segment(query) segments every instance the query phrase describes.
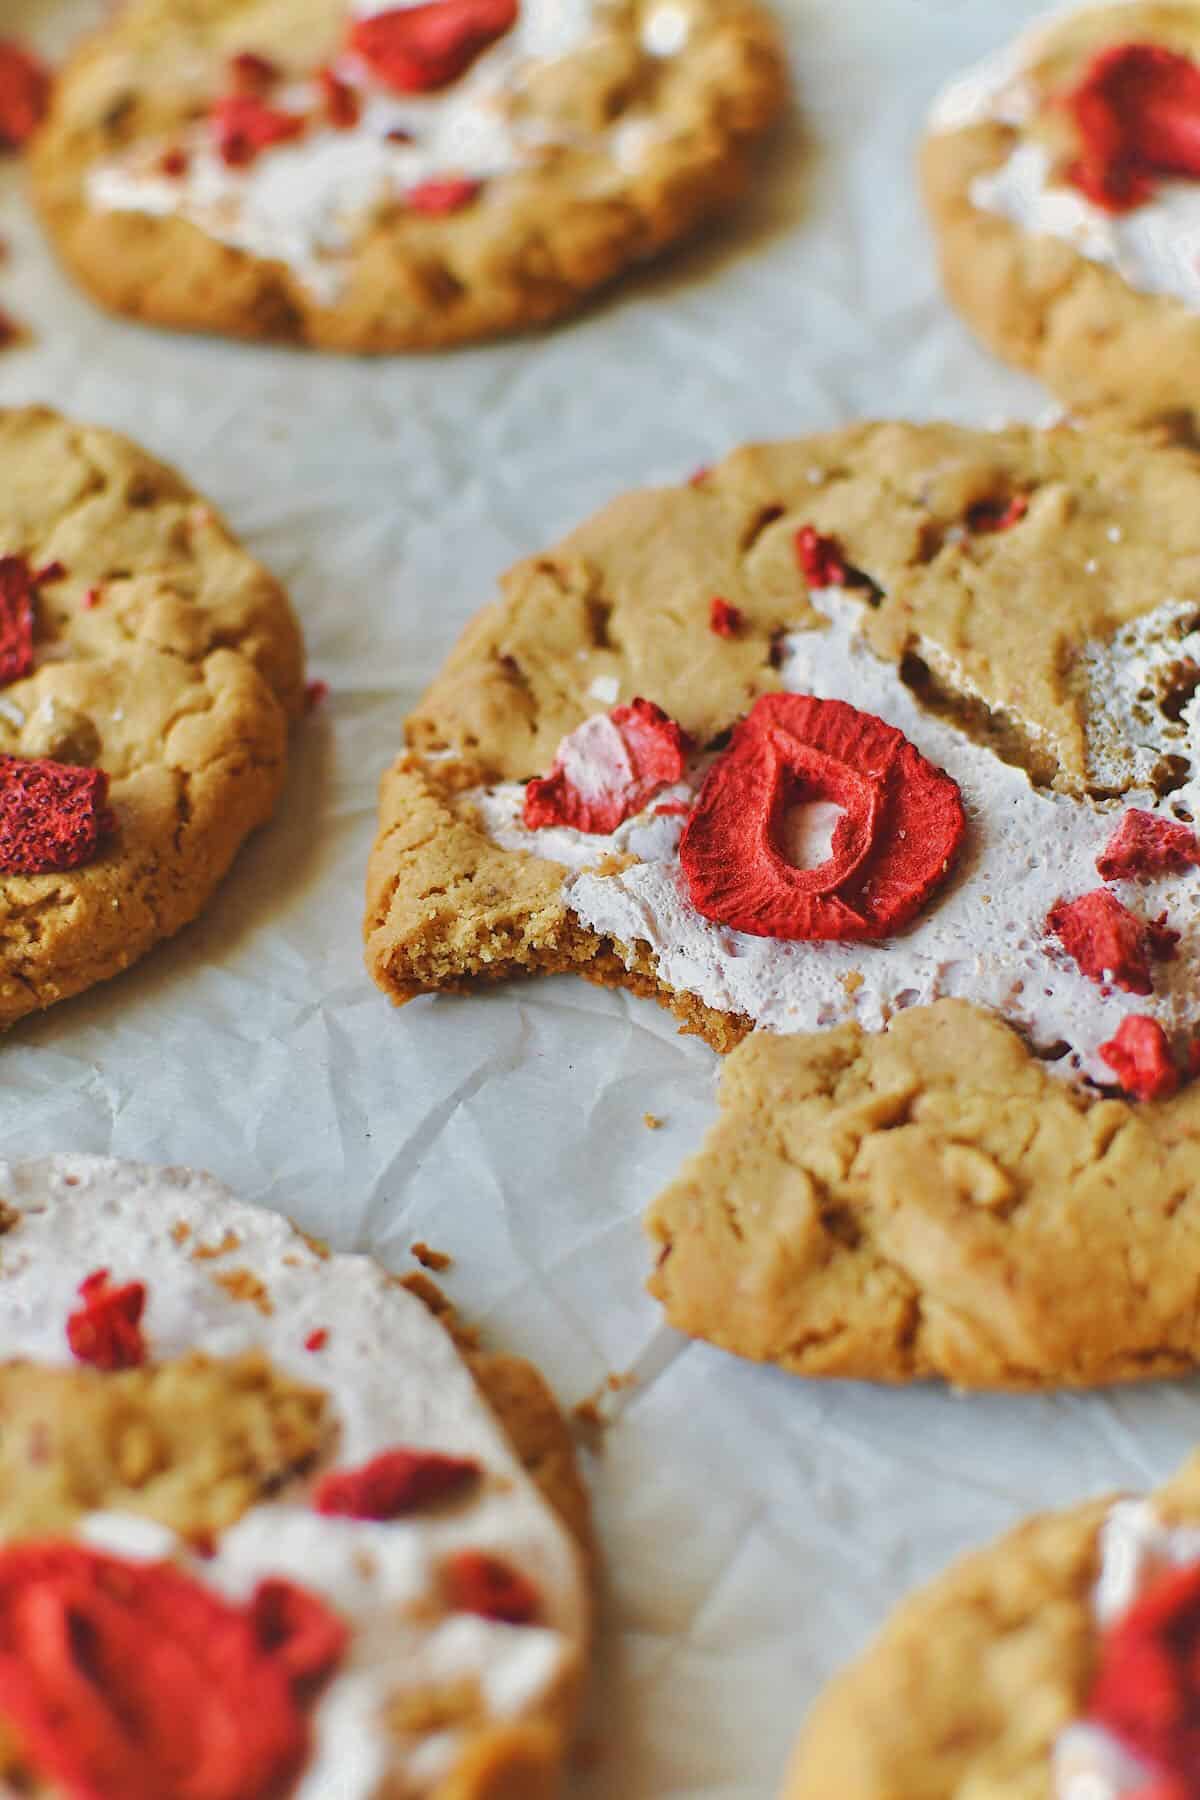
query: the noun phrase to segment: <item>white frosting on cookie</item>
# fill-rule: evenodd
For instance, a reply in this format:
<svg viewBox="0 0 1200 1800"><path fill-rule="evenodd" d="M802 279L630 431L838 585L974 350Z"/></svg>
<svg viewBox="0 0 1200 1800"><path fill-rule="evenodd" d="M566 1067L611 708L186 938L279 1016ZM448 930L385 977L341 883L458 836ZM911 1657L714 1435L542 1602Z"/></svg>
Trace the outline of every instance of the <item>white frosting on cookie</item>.
<svg viewBox="0 0 1200 1800"><path fill-rule="evenodd" d="M485 830L500 845L565 863L564 899L583 925L620 945L649 947L665 985L773 1031L809 1031L850 1019L876 1030L902 1008L955 996L995 1009L1044 1051L1067 1043L1072 1051L1050 1066L1110 1083L1113 1074L1095 1053L1128 1014L1150 1014L1182 1037L1200 1017L1200 872L1109 885L1141 917L1163 913L1182 936L1176 959L1155 965L1155 993L1145 997L1103 988L1085 977L1043 932L1050 908L1104 885L1094 865L1127 805L1171 817L1187 812L1200 819L1200 699L1193 698L1176 722L1137 702L1158 667L1200 654L1200 634L1180 636L1181 609L1173 600L1107 645L1090 647L1082 662L1100 726L1091 746L1095 772L1145 776L1166 751L1190 759L1188 779L1166 799L1133 788L1114 804L1099 805L1033 787L1026 774L923 708L892 665L876 658L860 635L861 605L839 589L812 594L828 627L789 635L780 676L785 689L844 700L897 726L930 761L950 772L960 788L968 817L968 836L953 874L906 932L877 943L811 943L750 936L704 919L691 902L677 856L685 819L656 810L696 790L704 764L607 838L556 828L529 833L521 822L522 787L513 783L472 795ZM632 853L641 861L616 873L597 873L606 857ZM1108 741L1117 730L1129 754Z"/></svg>
<svg viewBox="0 0 1200 1800"><path fill-rule="evenodd" d="M270 105L315 118L302 138L273 146L245 167L231 168L219 157L207 123L198 124L177 141L189 159L183 175L163 174L164 142L144 143L89 172L86 199L98 210L182 217L219 241L258 257L287 264L324 304L334 303L344 287L347 256L372 213L428 181L462 178L483 181L535 162L549 145L578 141L578 135L536 116L515 114L512 103L532 69L586 51L597 35L604 0L522 0L516 24L451 85L435 93L400 95L380 84L356 55L346 53L334 70L362 99L361 117L355 126L341 131L321 121L322 94L315 83L296 83L271 93ZM679 32L678 7L665 8L653 34L657 45ZM615 164L626 161L628 146L612 132L596 136L593 148L607 148ZM366 15L393 9L377 0L362 0L350 10ZM649 53L671 54L660 46Z"/></svg>
<svg viewBox="0 0 1200 1800"><path fill-rule="evenodd" d="M1027 233L1064 240L1082 257L1112 269L1138 291L1175 298L1192 310L1200 310L1200 183L1183 179L1159 181L1150 200L1127 213L1111 214L1092 204L1074 187L1054 177L1049 151L1039 143L1018 140L1007 160L996 170L976 177L969 189L971 201L979 209L1005 218ZM1092 8L1064 7L1047 16L1013 42L955 80L936 100L928 122L933 133L947 133L993 122L1020 130L1035 114L1041 100L1029 73L1061 19ZM1132 4L1134 0L1111 0L1116 4Z"/></svg>
<svg viewBox="0 0 1200 1800"><path fill-rule="evenodd" d="M1168 1571L1200 1560L1200 1527L1166 1526L1148 1500L1130 1499L1117 1502L1110 1511L1100 1531L1100 1569L1092 1597L1092 1612L1101 1630L1115 1623L1136 1601L1154 1579ZM1134 1800L1151 1779L1152 1771L1129 1753L1109 1731L1094 1724L1074 1723L1058 1736L1054 1750L1054 1791L1056 1800Z"/></svg>
<svg viewBox="0 0 1200 1800"><path fill-rule="evenodd" d="M227 1358L260 1347L280 1372L325 1392L337 1436L328 1466L356 1468L389 1448L412 1446L476 1460L486 1472L479 1488L460 1504L386 1523L322 1517L307 1504L308 1482L254 1508L222 1536L212 1559L193 1557L168 1529L140 1518L100 1513L82 1521L77 1535L117 1554L154 1560L170 1554L195 1578L241 1602L266 1575L287 1577L324 1597L352 1627L350 1647L312 1714L313 1755L295 1794L299 1800L375 1800L403 1776L405 1793L428 1793L453 1765L463 1740L451 1729L401 1744L384 1729L387 1701L441 1680L475 1677L493 1720L515 1720L543 1709L580 1668L588 1629L586 1584L578 1552L517 1459L448 1336L424 1306L366 1257L321 1257L276 1214L239 1204L211 1177L100 1158L63 1156L0 1167L0 1196L23 1215L0 1241L0 1336L6 1356L56 1366L73 1362L64 1328L82 1278L100 1266L117 1282L140 1279L148 1288L143 1330L154 1362L196 1350ZM542 1623L517 1628L444 1609L437 1570L444 1556L467 1547L497 1553L534 1581L542 1599ZM243 1270L264 1285L269 1313L220 1284ZM236 1240L214 1257L195 1258L196 1247L221 1246L228 1233ZM323 1349L308 1351L305 1340L318 1329L329 1333Z"/></svg>

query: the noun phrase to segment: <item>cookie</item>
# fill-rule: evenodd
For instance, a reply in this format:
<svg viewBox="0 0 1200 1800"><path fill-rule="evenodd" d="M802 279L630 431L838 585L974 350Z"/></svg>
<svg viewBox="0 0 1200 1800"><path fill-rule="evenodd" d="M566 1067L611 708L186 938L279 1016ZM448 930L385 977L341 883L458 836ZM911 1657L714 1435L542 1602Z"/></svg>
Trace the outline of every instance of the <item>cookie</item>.
<svg viewBox="0 0 1200 1800"><path fill-rule="evenodd" d="M450 1800L555 1793L585 1663L589 1625L588 1512L564 1421L531 1365L478 1351L430 1288L458 1342L422 1297L363 1256L333 1255L273 1214L241 1204L209 1176L95 1157L61 1156L0 1166L3 1224L0 1313L3 1496L0 1512L0 1772L13 1789L149 1796L280 1793L358 1800L393 1792ZM78 1707L79 1658L55 1629L69 1608L75 1643L87 1643L90 1699Z"/></svg>
<svg viewBox="0 0 1200 1800"><path fill-rule="evenodd" d="M1200 1348L1189 1283L1200 1217L1200 1090L1188 1085L1200 1012L1200 701L1200 457L1120 435L877 424L739 453L685 486L629 496L505 578L503 596L474 621L407 725L409 747L386 775L368 885L365 950L375 979L395 1001L529 972L571 971L657 998L730 1060L712 1139L649 1214L659 1263L651 1285L680 1329L801 1373L1019 1387L1132 1379L1193 1366Z"/></svg>
<svg viewBox="0 0 1200 1800"><path fill-rule="evenodd" d="M398 9L372 0L292 0L266 8L247 0L133 0L74 56L58 83L50 117L31 152L35 195L48 229L68 268L102 304L156 323L368 353L446 346L544 324L578 307L591 291L692 232L739 197L751 177L751 151L781 108L785 82L780 38L754 0L436 0Z"/></svg>
<svg viewBox="0 0 1200 1800"><path fill-rule="evenodd" d="M1179 1475L1150 1498L1104 1500L1033 1518L984 1551L966 1557L900 1609L871 1648L821 1697L804 1731L783 1790L790 1800L950 1800L970 1793L1001 1800L1179 1800L1194 1791L1200 1710L1190 1649L1200 1597L1200 1459L1193 1458Z"/></svg>
<svg viewBox="0 0 1200 1800"><path fill-rule="evenodd" d="M923 186L938 242L944 284L952 301L992 351L1039 376L1069 407L1143 420L1177 419L1190 430L1200 409L1200 269L1191 248L1200 230L1200 157L1190 153L1200 119L1200 16L1189 0L1116 0L1116 4L1063 8L947 88L934 107L921 157Z"/></svg>
<svg viewBox="0 0 1200 1800"><path fill-rule="evenodd" d="M113 976L197 916L248 834L270 816L284 781L288 725L303 707L303 654L297 624L277 582L239 546L219 516L175 474L126 440L107 431L77 427L40 408L0 414L0 1027Z"/></svg>

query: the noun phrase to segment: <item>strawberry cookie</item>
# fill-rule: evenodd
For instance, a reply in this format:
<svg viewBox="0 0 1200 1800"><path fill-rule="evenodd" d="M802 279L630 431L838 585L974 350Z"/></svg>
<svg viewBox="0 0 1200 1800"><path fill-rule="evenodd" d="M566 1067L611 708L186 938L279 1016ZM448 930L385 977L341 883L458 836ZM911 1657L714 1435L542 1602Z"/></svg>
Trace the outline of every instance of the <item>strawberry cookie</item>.
<svg viewBox="0 0 1200 1800"><path fill-rule="evenodd" d="M200 912L249 832L270 817L284 780L289 722L303 705L303 652L296 623L279 585L234 540L221 520L179 477L122 438L34 409L0 414L0 1027L121 971Z"/></svg>
<svg viewBox="0 0 1200 1800"><path fill-rule="evenodd" d="M630 496L506 577L503 597L474 621L408 725L408 749L384 778L365 925L369 967L395 1001L534 971L568 971L656 998L719 1051L729 1051L720 1119L706 1147L649 1214L659 1259L652 1287L680 1329L804 1373L1013 1386L1100 1382L1189 1367L1200 1358L1192 1279L1200 1231L1200 1027L1200 456L1115 435L867 424L821 438L742 451L679 488Z"/></svg>
<svg viewBox="0 0 1200 1800"><path fill-rule="evenodd" d="M1106 1500L1031 1519L982 1552L968 1556L903 1606L866 1654L820 1699L799 1744L783 1793L786 1800L954 1800L977 1794L992 1800L1192 1800L1200 1790L1200 1690L1195 1648L1200 1624L1200 1458L1193 1458L1179 1475L1150 1498Z"/></svg>
<svg viewBox="0 0 1200 1800"><path fill-rule="evenodd" d="M478 1353L467 1335L439 1321L436 1289L417 1295L363 1256L332 1255L271 1213L241 1205L208 1176L93 1157L59 1156L0 1168L3 1499L0 1503L0 1783L6 1792L50 1792L99 1800L332 1800L379 1800L386 1793L455 1800L555 1792L588 1649L587 1506L564 1425L540 1376L525 1362Z"/></svg>
<svg viewBox="0 0 1200 1800"><path fill-rule="evenodd" d="M576 308L590 291L681 238L736 199L750 180L753 148L783 104L783 54L774 26L753 0L426 0L398 7L383 0L290 0L267 8L248 0L197 6L186 0L133 0L76 54L58 82L51 114L32 151L35 190L45 222L67 265L103 304L163 325L296 340L327 348L373 353L449 345L546 323Z"/></svg>
<svg viewBox="0 0 1200 1800"><path fill-rule="evenodd" d="M991 349L1041 377L1067 405L1080 410L1108 409L1138 419L1181 417L1186 424L1200 414L1200 11L1191 0L1118 0L1113 4L1063 8L950 86L935 104L922 156L923 179L949 295Z"/></svg>

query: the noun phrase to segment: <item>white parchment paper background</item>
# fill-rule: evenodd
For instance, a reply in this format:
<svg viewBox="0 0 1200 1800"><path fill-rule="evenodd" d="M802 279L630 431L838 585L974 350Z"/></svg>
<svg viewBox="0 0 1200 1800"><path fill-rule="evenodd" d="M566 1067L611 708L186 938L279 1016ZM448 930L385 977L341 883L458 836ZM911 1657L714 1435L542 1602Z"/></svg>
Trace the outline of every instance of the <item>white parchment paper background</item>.
<svg viewBox="0 0 1200 1800"><path fill-rule="evenodd" d="M714 1116L715 1059L652 1006L562 979L393 1011L368 982L359 955L360 898L378 775L399 743L401 719L505 564L539 548L623 488L681 476L745 438L791 435L874 412L990 423L1042 413L1046 396L980 353L940 302L910 176L912 143L934 87L1031 15L1029 0L783 0L799 101L748 208L727 235L622 288L584 319L543 338L450 356L369 364L170 337L104 319L67 287L42 246L14 166L0 172L0 229L12 249L0 301L36 326L36 346L0 358L0 402L41 400L136 435L208 492L290 587L331 700L296 736L294 773L279 819L251 845L205 919L126 977L19 1029L0 1046L0 1152L9 1156L69 1148L207 1166L249 1199L285 1210L341 1247L368 1247L399 1268L418 1237L455 1255L448 1291L496 1342L531 1355L573 1405L615 1372L633 1372L592 1473L608 1568L604 1637L576 1800L729 1800L772 1793L808 1702L910 1586L1031 1508L1164 1475L1200 1435L1195 1391L1182 1385L1082 1398L1007 1400L802 1383L675 1340L640 1290L648 1262L637 1216ZM0 0L0 26L58 49L100 0Z"/></svg>

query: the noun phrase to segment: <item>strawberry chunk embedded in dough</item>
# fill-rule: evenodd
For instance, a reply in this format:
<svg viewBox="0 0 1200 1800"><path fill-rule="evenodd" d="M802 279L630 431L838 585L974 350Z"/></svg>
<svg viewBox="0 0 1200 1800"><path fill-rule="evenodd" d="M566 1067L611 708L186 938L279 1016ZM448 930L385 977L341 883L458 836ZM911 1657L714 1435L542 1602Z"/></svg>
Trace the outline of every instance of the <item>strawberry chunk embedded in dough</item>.
<svg viewBox="0 0 1200 1800"><path fill-rule="evenodd" d="M659 706L639 698L588 720L561 741L549 776L528 782L523 809L524 824L531 830L565 825L587 833L606 834L643 809L656 792L682 778L690 745L685 733Z"/></svg>

